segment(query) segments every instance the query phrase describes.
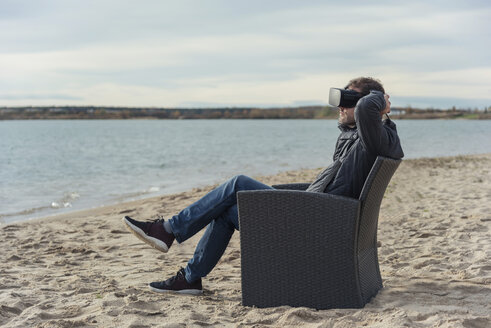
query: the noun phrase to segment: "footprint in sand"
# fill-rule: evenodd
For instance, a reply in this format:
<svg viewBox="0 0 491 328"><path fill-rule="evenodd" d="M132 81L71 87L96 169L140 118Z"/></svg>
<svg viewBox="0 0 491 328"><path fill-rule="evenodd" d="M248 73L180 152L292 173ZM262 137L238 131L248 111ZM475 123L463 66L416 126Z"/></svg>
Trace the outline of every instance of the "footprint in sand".
<svg viewBox="0 0 491 328"><path fill-rule="evenodd" d="M437 235L430 233L423 233L419 235L418 234L417 238L428 238L430 237L437 236Z"/></svg>
<svg viewBox="0 0 491 328"><path fill-rule="evenodd" d="M115 234L128 234L128 231L118 230L119 229L117 229L110 230L110 233Z"/></svg>
<svg viewBox="0 0 491 328"><path fill-rule="evenodd" d="M481 317L480 318L466 319L463 321L462 325L466 328L486 328L491 326L491 321L489 318Z"/></svg>
<svg viewBox="0 0 491 328"><path fill-rule="evenodd" d="M138 320L134 320L133 323L132 321L128 327L129 328L150 328L151 326L140 324L142 323Z"/></svg>
<svg viewBox="0 0 491 328"><path fill-rule="evenodd" d="M22 259L22 258L16 255L14 255L10 256L7 260L8 261L18 261Z"/></svg>
<svg viewBox="0 0 491 328"><path fill-rule="evenodd" d="M121 211L117 214L126 214L136 211L136 209L129 209Z"/></svg>
<svg viewBox="0 0 491 328"><path fill-rule="evenodd" d="M49 312L51 313L45 312L40 312L38 316L42 319L44 320L55 319L62 319L75 317L81 314L82 311L80 306L75 305L71 305L63 308L61 312L55 313Z"/></svg>
<svg viewBox="0 0 491 328"><path fill-rule="evenodd" d="M23 310L15 307L11 307L4 305L0 305L0 317L9 317L14 315L18 315L23 312Z"/></svg>
<svg viewBox="0 0 491 328"><path fill-rule="evenodd" d="M16 234L11 233L9 233L4 237L6 240L11 239L15 239L18 238L14 235Z"/></svg>
<svg viewBox="0 0 491 328"><path fill-rule="evenodd" d="M420 269L426 267L430 265L437 264L441 263L440 262L434 259L429 259L417 264L413 265L413 268L418 269Z"/></svg>
<svg viewBox="0 0 491 328"><path fill-rule="evenodd" d="M103 247L102 249L107 252L111 252L114 251L119 250L120 247L116 246L105 246L107 247Z"/></svg>
<svg viewBox="0 0 491 328"><path fill-rule="evenodd" d="M15 225L10 225L3 227L3 231L7 231L11 232L12 231L16 231L20 230L20 226L13 224Z"/></svg>

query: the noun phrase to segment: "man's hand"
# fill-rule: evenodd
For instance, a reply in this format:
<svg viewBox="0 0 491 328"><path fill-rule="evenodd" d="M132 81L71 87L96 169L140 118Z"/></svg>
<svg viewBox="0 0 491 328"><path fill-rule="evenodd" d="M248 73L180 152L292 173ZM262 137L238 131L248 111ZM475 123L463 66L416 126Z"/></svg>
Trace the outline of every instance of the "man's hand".
<svg viewBox="0 0 491 328"><path fill-rule="evenodd" d="M390 112L391 110L390 105L391 107L391 102L389 100L390 96L388 94L384 94L385 104L386 102L386 107L380 112L382 116L385 114L391 113Z"/></svg>

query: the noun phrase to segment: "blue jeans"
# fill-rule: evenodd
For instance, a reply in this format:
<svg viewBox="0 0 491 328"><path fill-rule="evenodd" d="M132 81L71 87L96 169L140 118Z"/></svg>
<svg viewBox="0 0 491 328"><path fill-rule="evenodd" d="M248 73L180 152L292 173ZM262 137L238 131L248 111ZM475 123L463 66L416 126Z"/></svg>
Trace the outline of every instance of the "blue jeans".
<svg viewBox="0 0 491 328"><path fill-rule="evenodd" d="M187 282L192 282L207 275L215 266L223 254L235 229L239 230L237 202L236 192L244 190L252 190L275 189L247 176L239 175L232 178L174 216L169 221L177 241L181 243L188 239L208 225L206 231L200 240L197 246L193 257L188 263L185 270Z"/></svg>

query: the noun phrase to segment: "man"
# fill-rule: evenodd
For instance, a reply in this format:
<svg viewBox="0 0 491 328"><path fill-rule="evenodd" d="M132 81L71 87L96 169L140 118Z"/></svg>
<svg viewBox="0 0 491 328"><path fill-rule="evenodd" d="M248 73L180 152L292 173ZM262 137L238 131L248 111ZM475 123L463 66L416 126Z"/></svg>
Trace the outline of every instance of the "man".
<svg viewBox="0 0 491 328"><path fill-rule="evenodd" d="M167 252L175 240L181 243L188 239L205 227L208 226L197 246L194 255L185 268L180 269L176 275L165 281L149 283L152 291L159 292L175 292L189 294L202 294L202 279L215 267L224 252L234 231L239 229L236 193L242 190L274 189L269 186L246 176L240 175L229 180L174 216L170 220L158 219L152 222L141 222L127 216L122 219L129 230L139 238L162 252ZM341 133L337 141L332 164L319 174L306 191L313 192L324 192L351 197L358 198L366 178L377 156L384 156L398 159L404 157L395 125L386 114L390 113L390 101L381 83L376 79L361 77L350 81L346 89L362 98L358 100L355 107L339 107L339 126ZM385 114L388 119L381 120Z"/></svg>

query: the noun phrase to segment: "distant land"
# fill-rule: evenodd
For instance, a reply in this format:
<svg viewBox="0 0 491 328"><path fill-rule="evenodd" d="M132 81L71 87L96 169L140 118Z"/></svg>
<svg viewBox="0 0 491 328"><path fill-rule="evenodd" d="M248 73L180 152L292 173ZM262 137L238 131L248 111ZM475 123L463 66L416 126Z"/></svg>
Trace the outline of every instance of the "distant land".
<svg viewBox="0 0 491 328"><path fill-rule="evenodd" d="M211 108L153 108L119 107L79 106L30 106L28 107L0 107L0 120L22 120L45 119L336 119L338 115L337 110L326 106L286 107L280 108L255 108L251 107ZM448 109L419 109L408 107L400 108L396 107L392 109L391 117L397 119L491 119L491 107L482 110L472 109L458 109L454 108Z"/></svg>

